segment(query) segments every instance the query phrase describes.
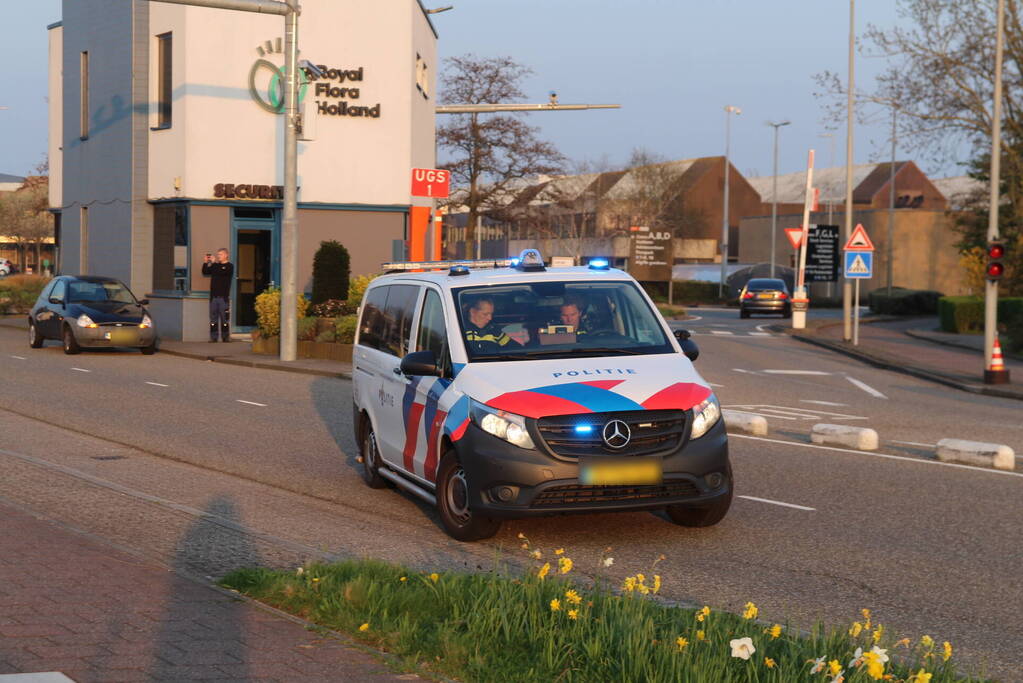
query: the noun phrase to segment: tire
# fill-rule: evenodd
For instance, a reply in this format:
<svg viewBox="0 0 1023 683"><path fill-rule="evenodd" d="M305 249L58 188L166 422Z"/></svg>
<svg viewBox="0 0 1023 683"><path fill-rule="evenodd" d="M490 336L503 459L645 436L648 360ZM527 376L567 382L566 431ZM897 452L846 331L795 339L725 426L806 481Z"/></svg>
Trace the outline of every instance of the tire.
<svg viewBox="0 0 1023 683"><path fill-rule="evenodd" d="M787 307L783 312L783 317L787 319L792 317L792 311L791 307Z"/></svg>
<svg viewBox="0 0 1023 683"><path fill-rule="evenodd" d="M371 425L366 428L361 451L362 452L363 478L366 484L371 488L378 489L385 488L389 482L379 475L380 460L379 451L376 442L375 433Z"/></svg>
<svg viewBox="0 0 1023 683"><path fill-rule="evenodd" d="M155 354L157 350L157 346L155 342L149 346L141 347L140 350L143 355L151 355Z"/></svg>
<svg viewBox="0 0 1023 683"><path fill-rule="evenodd" d="M745 319L750 317L750 313L747 310L740 308L740 318Z"/></svg>
<svg viewBox="0 0 1023 683"><path fill-rule="evenodd" d="M468 505L470 485L466 478L465 473L455 453L450 449L442 458L437 473L437 505L442 524L445 530L452 538L464 542L470 542L489 538L495 535L502 525L500 520L482 516L472 511Z"/></svg>
<svg viewBox="0 0 1023 683"><path fill-rule="evenodd" d="M65 325L64 327L62 336L64 353L68 355L75 355L81 353L81 348L74 336L73 332L69 326Z"/></svg>
<svg viewBox="0 0 1023 683"><path fill-rule="evenodd" d="M40 335L34 322L30 320L29 323L29 335L30 347L34 349L40 348L43 346L44 340L42 336Z"/></svg>
<svg viewBox="0 0 1023 683"><path fill-rule="evenodd" d="M695 507L683 505L670 505L665 508L668 517L673 523L681 526L697 528L713 526L723 520L729 510L733 496L733 489L731 477L728 479L728 493L705 506Z"/></svg>

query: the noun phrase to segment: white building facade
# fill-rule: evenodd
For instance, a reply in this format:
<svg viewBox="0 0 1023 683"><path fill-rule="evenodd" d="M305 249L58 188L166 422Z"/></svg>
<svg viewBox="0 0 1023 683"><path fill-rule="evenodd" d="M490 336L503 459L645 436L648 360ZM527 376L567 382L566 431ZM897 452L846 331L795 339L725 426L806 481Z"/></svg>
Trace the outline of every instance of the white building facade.
<svg viewBox="0 0 1023 683"><path fill-rule="evenodd" d="M149 297L163 337L199 340L207 334L206 303L209 287L200 270L204 255L226 246L237 268L233 329L244 330L255 324L254 299L266 287L280 282L280 232L283 174L283 17L135 0L64 0L62 21L50 27L50 116L51 208L59 215L60 271L120 277L139 296ZM319 80L303 72L301 99L304 126L299 147L299 288L310 292L313 256L321 241L335 239L349 249L353 274L377 272L381 262L402 256L409 233L413 205L429 206L429 200L410 199L410 169L435 166L435 111L436 33L418 0L305 0L299 24L300 59L309 60L324 73Z"/></svg>

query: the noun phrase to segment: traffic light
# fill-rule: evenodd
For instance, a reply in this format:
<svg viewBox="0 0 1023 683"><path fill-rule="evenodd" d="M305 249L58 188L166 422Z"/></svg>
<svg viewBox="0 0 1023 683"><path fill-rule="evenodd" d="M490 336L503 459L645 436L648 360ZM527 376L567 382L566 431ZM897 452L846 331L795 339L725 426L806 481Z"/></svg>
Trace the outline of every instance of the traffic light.
<svg viewBox="0 0 1023 683"><path fill-rule="evenodd" d="M1004 243L996 241L988 242L986 251L987 259L985 274L986 279L991 282L998 282L1002 277L1005 270L1005 266L1003 261L1006 251Z"/></svg>

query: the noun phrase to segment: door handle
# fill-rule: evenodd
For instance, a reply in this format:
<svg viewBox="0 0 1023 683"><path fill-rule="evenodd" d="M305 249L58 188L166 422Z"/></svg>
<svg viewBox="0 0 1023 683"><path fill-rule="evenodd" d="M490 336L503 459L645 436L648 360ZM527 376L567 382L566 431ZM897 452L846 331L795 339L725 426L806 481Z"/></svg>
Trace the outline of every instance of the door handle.
<svg viewBox="0 0 1023 683"><path fill-rule="evenodd" d="M391 370L394 374L399 376L403 374L400 368L400 366L396 366Z"/></svg>

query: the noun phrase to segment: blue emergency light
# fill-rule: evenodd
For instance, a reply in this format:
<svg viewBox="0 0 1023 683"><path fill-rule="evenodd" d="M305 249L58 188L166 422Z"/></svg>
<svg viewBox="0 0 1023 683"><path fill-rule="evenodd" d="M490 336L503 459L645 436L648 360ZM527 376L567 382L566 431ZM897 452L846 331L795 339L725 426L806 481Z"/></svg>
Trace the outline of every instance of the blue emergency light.
<svg viewBox="0 0 1023 683"><path fill-rule="evenodd" d="M591 259L588 265L590 269L597 270L607 270L610 268L608 259L599 258L597 259Z"/></svg>

